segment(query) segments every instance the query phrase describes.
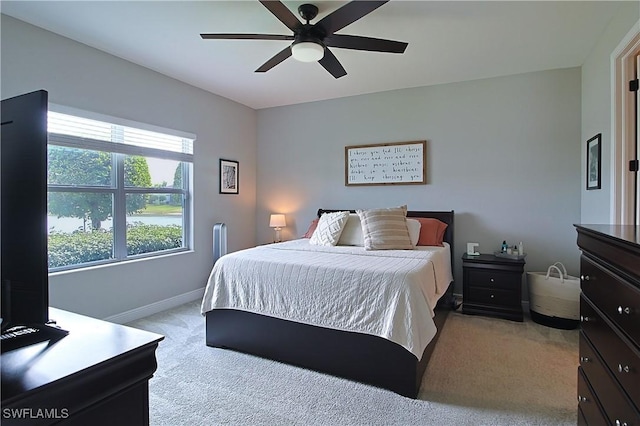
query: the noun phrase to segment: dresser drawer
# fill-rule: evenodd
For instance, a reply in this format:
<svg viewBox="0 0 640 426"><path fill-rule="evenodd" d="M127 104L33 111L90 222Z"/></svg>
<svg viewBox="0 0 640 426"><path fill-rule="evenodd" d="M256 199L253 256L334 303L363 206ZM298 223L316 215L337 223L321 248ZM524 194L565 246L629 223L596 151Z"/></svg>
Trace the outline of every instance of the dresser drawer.
<svg viewBox="0 0 640 426"><path fill-rule="evenodd" d="M588 424L584 415L581 409L578 406L578 414L577 425L580 426L588 426Z"/></svg>
<svg viewBox="0 0 640 426"><path fill-rule="evenodd" d="M578 409L579 413L578 418L578 425L604 425L608 423L589 385L581 368L578 368L578 383L577 387L578 397Z"/></svg>
<svg viewBox="0 0 640 426"><path fill-rule="evenodd" d="M580 338L580 370L583 371L595 395L598 395L598 399L605 413L611 424L616 424L616 419L621 424L636 425L640 425L640 415L634 406L620 386L612 376L589 341L581 333Z"/></svg>
<svg viewBox="0 0 640 426"><path fill-rule="evenodd" d="M581 307L580 308L583 319L586 317L588 320L582 322L582 331L593 344L598 348L598 352L606 365L613 374L632 401L636 401L640 405L640 355L635 349L630 346L630 342L626 342L614 332L604 319L599 316L586 300L581 298ZM583 359L581 352L580 362L582 366ZM582 342L580 347L582 351Z"/></svg>
<svg viewBox="0 0 640 426"><path fill-rule="evenodd" d="M581 287L584 294L633 341L636 346L640 347L640 289L634 286L610 271L601 267L583 255L581 259Z"/></svg>
<svg viewBox="0 0 640 426"><path fill-rule="evenodd" d="M471 303L495 306L513 307L521 305L520 297L520 293L512 290L493 289L473 286L468 287L467 301Z"/></svg>
<svg viewBox="0 0 640 426"><path fill-rule="evenodd" d="M490 270L471 269L468 271L469 283L471 286L501 289L512 289L521 287L522 273L513 273Z"/></svg>

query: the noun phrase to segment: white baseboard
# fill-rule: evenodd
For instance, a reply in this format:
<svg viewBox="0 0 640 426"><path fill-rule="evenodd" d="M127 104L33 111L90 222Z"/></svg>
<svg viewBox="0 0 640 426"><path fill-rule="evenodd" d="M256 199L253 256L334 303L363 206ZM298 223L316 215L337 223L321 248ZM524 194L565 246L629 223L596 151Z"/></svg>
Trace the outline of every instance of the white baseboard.
<svg viewBox="0 0 640 426"><path fill-rule="evenodd" d="M160 312L173 308L192 301L197 300L202 298L204 294L204 286L203 288L195 290L176 296L156 302L105 318L103 320L119 324L125 324L154 314Z"/></svg>

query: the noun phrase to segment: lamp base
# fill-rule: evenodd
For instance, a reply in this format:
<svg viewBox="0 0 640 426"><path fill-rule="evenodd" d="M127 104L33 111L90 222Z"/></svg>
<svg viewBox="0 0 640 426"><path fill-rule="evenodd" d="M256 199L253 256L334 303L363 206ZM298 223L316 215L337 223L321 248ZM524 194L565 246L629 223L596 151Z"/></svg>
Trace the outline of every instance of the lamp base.
<svg viewBox="0 0 640 426"><path fill-rule="evenodd" d="M281 228L277 227L275 229L275 241L273 242L277 243L281 242L281 238L280 234Z"/></svg>

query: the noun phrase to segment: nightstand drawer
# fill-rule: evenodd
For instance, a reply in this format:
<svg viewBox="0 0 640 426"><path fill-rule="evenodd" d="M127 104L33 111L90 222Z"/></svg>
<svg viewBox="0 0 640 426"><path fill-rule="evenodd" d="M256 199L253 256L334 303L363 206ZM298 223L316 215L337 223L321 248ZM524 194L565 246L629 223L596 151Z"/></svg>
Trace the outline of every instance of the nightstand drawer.
<svg viewBox="0 0 640 426"><path fill-rule="evenodd" d="M469 281L469 285L475 287L479 287L503 289L512 289L520 286L522 277L521 273L513 273L490 270L470 269L468 273Z"/></svg>
<svg viewBox="0 0 640 426"><path fill-rule="evenodd" d="M512 307L521 303L520 298L520 293L512 290L494 289L472 286L468 286L468 294L465 295L465 301L477 304Z"/></svg>
<svg viewBox="0 0 640 426"><path fill-rule="evenodd" d="M517 321L523 321L523 316L521 299L522 289L522 276L525 264L524 260L514 260L499 258L493 255L485 254L471 256L464 254L463 258L463 313L470 314L487 315Z"/></svg>

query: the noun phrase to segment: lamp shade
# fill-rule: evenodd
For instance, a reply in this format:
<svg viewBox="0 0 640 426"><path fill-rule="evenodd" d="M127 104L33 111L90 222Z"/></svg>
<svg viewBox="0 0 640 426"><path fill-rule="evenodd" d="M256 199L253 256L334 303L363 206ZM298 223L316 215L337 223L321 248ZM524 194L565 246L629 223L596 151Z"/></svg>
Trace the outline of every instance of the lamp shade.
<svg viewBox="0 0 640 426"><path fill-rule="evenodd" d="M284 214L272 214L271 213L269 226L273 228L277 228L286 227L286 223L285 216Z"/></svg>
<svg viewBox="0 0 640 426"><path fill-rule="evenodd" d="M306 41L294 43L291 48L292 52L292 56L297 60L303 62L314 62L318 61L323 58L324 54L324 46L320 44L314 42Z"/></svg>

